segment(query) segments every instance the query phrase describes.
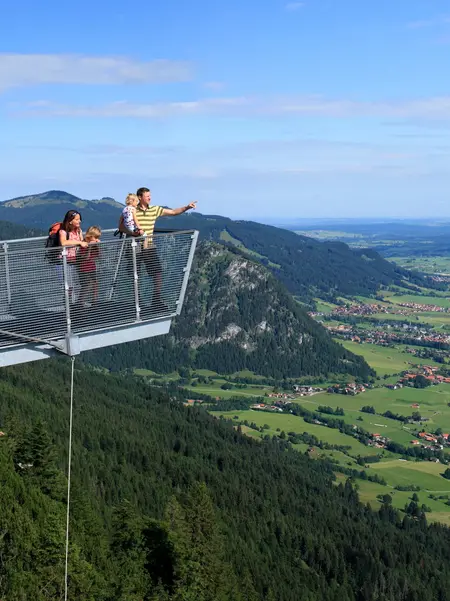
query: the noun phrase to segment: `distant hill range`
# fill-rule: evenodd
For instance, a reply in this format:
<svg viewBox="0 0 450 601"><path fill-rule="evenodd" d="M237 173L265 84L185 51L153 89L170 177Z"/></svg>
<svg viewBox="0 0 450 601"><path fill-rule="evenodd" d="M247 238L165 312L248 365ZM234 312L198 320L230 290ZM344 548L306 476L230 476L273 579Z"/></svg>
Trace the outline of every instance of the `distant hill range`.
<svg viewBox="0 0 450 601"><path fill-rule="evenodd" d="M395 284L406 286L433 286L434 284L420 274L403 269L384 259L375 251L370 249L351 249L344 242L320 242L284 229L249 221L238 221L215 215L203 215L196 212L159 220L158 227L189 228L199 229L202 240L211 240L239 249L253 259L268 267L277 278L285 284L291 293L304 302L310 302L316 297L332 300L339 296L367 295L374 294L380 287ZM68 209L76 207L82 214L84 227L95 224L108 228L116 227L123 205L110 198L103 198L99 200L83 200L65 192L51 191L40 194L17 198L0 203L0 219L46 231L51 223L60 219Z"/></svg>
<svg viewBox="0 0 450 601"><path fill-rule="evenodd" d="M124 206L111 198L105 198L90 200L84 200L66 192L53 190L43 193L15 198L0 203L0 220L8 221L37 228L46 231L51 223L61 220L68 210L76 208L82 213L83 222L89 225L99 224L105 227L113 227L117 225L119 215Z"/></svg>
<svg viewBox="0 0 450 601"><path fill-rule="evenodd" d="M228 249L214 242L202 242L197 250L181 319L177 319L168 336L122 345L91 353L86 356L87 361L119 371L136 367L145 368L161 373L169 373L181 367L206 368L225 375L247 369L262 375L277 378L309 376L327 376L333 374L347 374L365 379L374 373L360 356L354 355L333 341L327 330L310 318L282 284L263 266L251 260L236 249Z"/></svg>

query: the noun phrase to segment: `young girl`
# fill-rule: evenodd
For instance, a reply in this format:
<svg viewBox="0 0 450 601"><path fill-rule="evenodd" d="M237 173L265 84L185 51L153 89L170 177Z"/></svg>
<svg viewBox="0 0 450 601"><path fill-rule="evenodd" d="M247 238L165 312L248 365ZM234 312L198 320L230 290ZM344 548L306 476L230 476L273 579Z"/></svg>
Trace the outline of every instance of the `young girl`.
<svg viewBox="0 0 450 601"><path fill-rule="evenodd" d="M138 204L139 200L137 195L131 193L127 195L125 201L126 205L122 212L123 223L126 228L127 229L132 232L139 232L140 236L144 234L144 231L140 225L138 220L136 216L136 208Z"/></svg>
<svg viewBox="0 0 450 601"><path fill-rule="evenodd" d="M98 286L96 272L96 262L100 253L98 245L100 241L101 231L100 227L96 226L90 226L87 231L84 240L87 244L87 247L81 248L78 254L78 268L81 287L80 302L83 307L91 307L93 303L96 303L98 298ZM88 301L90 295L92 302Z"/></svg>
<svg viewBox="0 0 450 601"><path fill-rule="evenodd" d="M67 247L67 273L69 289L69 297L73 303L76 301L75 292L78 282L76 266L77 251L77 247L87 247L87 242L84 241L82 231L80 225L82 220L80 213L74 210L69 210L65 216L59 231L59 242L61 247ZM58 266L61 270L63 266Z"/></svg>

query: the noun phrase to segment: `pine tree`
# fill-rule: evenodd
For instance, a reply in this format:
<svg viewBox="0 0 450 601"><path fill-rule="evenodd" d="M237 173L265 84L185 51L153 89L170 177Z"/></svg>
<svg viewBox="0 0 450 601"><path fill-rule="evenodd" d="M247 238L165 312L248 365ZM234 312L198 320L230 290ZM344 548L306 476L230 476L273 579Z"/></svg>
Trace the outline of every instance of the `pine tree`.
<svg viewBox="0 0 450 601"><path fill-rule="evenodd" d="M167 514L171 536L177 556L177 590L174 596L174 601L227 601L228 597L227 593L233 584L233 578L227 578L230 574L230 569L223 558L224 554L223 543L217 523L212 501L205 484L196 484L191 487L187 496L185 506L181 507L174 499L170 503Z"/></svg>
<svg viewBox="0 0 450 601"><path fill-rule="evenodd" d="M115 594L114 598L118 601L141 601L151 589L151 582L145 569L146 555L143 536L143 521L129 501L125 501L117 508L113 517L113 525L114 535L112 548L114 560L116 565Z"/></svg>
<svg viewBox="0 0 450 601"><path fill-rule="evenodd" d="M240 589L242 601L259 601L260 598L254 586L253 579L249 570L247 568L244 572L241 582Z"/></svg>

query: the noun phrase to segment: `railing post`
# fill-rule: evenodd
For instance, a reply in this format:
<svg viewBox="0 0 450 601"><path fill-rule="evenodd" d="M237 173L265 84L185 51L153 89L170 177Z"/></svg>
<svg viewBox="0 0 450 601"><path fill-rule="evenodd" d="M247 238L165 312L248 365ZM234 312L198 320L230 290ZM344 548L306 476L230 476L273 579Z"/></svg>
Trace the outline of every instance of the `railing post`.
<svg viewBox="0 0 450 601"><path fill-rule="evenodd" d="M125 249L125 253L128 253L128 249L126 247L127 240L124 236L119 252L118 259L116 265L112 283L109 291L108 300L112 301L114 295L117 282L122 259Z"/></svg>
<svg viewBox="0 0 450 601"><path fill-rule="evenodd" d="M184 300L189 279L189 276L194 256L199 233L196 229L191 236L191 245L186 266L183 268L184 274L182 285L179 298L176 302L177 306L176 314L179 315L181 312Z"/></svg>
<svg viewBox="0 0 450 601"><path fill-rule="evenodd" d="M135 238L132 238L131 245L132 249L133 271L134 290L135 300L136 320L139 321L141 320L140 315L139 290L139 278L137 266L137 243Z"/></svg>
<svg viewBox="0 0 450 601"><path fill-rule="evenodd" d="M66 315L67 335L71 335L71 319L70 302L69 289L70 291L69 282L68 272L67 257L67 249L63 246L62 255L63 281L64 285L64 289L65 311Z"/></svg>
<svg viewBox="0 0 450 601"><path fill-rule="evenodd" d="M10 310L12 297L11 296L11 287L9 267L8 246L7 242L3 242L3 247L5 258L5 272L6 282L7 294L8 310Z"/></svg>

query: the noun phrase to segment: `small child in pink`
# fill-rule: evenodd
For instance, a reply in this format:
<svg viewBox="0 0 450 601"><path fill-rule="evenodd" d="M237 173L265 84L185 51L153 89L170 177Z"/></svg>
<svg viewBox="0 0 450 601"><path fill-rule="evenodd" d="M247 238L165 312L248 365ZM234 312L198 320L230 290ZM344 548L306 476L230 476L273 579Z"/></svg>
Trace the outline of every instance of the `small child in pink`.
<svg viewBox="0 0 450 601"><path fill-rule="evenodd" d="M92 226L88 228L85 236L85 240L87 247L79 249L78 256L78 270L81 288L80 301L83 307L91 307L92 303L96 303L98 298L97 268L96 263L100 254L98 242L100 242L101 230L99 226ZM88 302L90 297L92 302Z"/></svg>

